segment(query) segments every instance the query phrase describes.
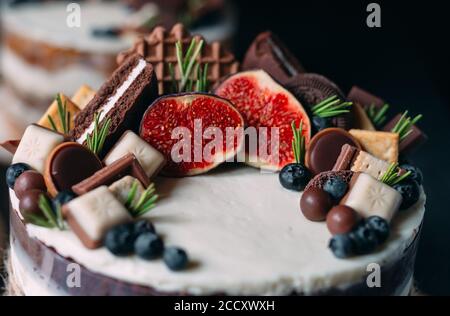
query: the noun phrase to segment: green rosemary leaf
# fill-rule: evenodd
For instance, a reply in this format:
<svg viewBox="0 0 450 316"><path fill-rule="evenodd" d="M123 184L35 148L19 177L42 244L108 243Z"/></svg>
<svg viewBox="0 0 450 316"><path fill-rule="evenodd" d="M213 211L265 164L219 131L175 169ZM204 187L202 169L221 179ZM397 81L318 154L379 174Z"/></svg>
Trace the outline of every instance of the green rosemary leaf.
<svg viewBox="0 0 450 316"><path fill-rule="evenodd" d="M400 140L401 141L405 139L412 131L412 129L413 125L417 123L423 116L420 114L412 118L408 116L408 111L405 111L401 116L399 120L391 131L392 132L399 134Z"/></svg>
<svg viewBox="0 0 450 316"><path fill-rule="evenodd" d="M59 227L55 216L48 200L43 193L39 197L39 204L38 202L39 207L47 220L52 226L53 227Z"/></svg>
<svg viewBox="0 0 450 316"><path fill-rule="evenodd" d="M312 107L313 115L318 116L324 118L334 117L349 112L349 108L352 106L352 102L344 102L339 99L336 95L334 95L320 102L316 105Z"/></svg>
<svg viewBox="0 0 450 316"><path fill-rule="evenodd" d="M292 148L294 156L296 163L300 163L303 164L304 162L305 148L305 139L303 135L303 120L301 120L298 130L295 124L295 121L292 121L291 126L292 131L293 133Z"/></svg>
<svg viewBox="0 0 450 316"><path fill-rule="evenodd" d="M46 228L53 228L52 223L51 225L48 221L41 217L35 214L27 214L25 217L26 222L28 222L37 226L40 226Z"/></svg>
<svg viewBox="0 0 450 316"><path fill-rule="evenodd" d="M187 50L184 58L183 59L183 72L186 71L188 64L189 60L192 58L192 54L196 44L196 40L193 38L191 41L189 46Z"/></svg>
<svg viewBox="0 0 450 316"><path fill-rule="evenodd" d="M375 105L373 105L373 111L374 115L372 120L372 117L371 119L375 126L381 126L386 120L386 115L385 115L389 108L390 107L389 104L385 104L377 111L376 112Z"/></svg>
<svg viewBox="0 0 450 316"><path fill-rule="evenodd" d="M138 186L138 180L135 180L132 185L129 192L128 193L127 199L125 205L127 208L131 207L136 195Z"/></svg>
<svg viewBox="0 0 450 316"><path fill-rule="evenodd" d="M94 129L91 135L87 135L87 141L86 141L88 149L90 149L93 153L98 155L102 150L108 134L110 129L111 123L112 123L111 118L106 119L106 121L102 123L99 122L99 118L102 112L95 114L94 121Z"/></svg>
<svg viewBox="0 0 450 316"><path fill-rule="evenodd" d="M64 107L61 98L60 94L57 94L56 96L58 112L59 117L62 127L63 131L62 132L66 133L66 126Z"/></svg>
<svg viewBox="0 0 450 316"><path fill-rule="evenodd" d="M392 182L392 186L393 185L397 184L407 178L411 175L411 171L407 171L407 172L393 180Z"/></svg>
<svg viewBox="0 0 450 316"><path fill-rule="evenodd" d="M398 163L391 163L388 168L387 170L379 180L387 185L392 186L404 180L405 179L410 176L411 172L409 171L401 175L400 174L400 170L398 166Z"/></svg>
<svg viewBox="0 0 450 316"><path fill-rule="evenodd" d="M193 67L196 62L196 60L203 46L204 41L200 39L200 41L195 48L195 49L190 59L186 61L187 65L182 77L182 79L180 85L180 90L184 91L184 89L189 78Z"/></svg>
<svg viewBox="0 0 450 316"><path fill-rule="evenodd" d="M181 76L183 76L184 72L184 68L183 64L184 64L182 53L182 45L181 41L177 41L175 45L176 45L176 50L177 64L179 69L180 75Z"/></svg>
<svg viewBox="0 0 450 316"><path fill-rule="evenodd" d="M203 68L202 85L202 91L205 92L208 90L208 63L205 63Z"/></svg>
<svg viewBox="0 0 450 316"><path fill-rule="evenodd" d="M50 115L48 115L47 118L53 130L53 131L58 132L56 125L54 121Z"/></svg>

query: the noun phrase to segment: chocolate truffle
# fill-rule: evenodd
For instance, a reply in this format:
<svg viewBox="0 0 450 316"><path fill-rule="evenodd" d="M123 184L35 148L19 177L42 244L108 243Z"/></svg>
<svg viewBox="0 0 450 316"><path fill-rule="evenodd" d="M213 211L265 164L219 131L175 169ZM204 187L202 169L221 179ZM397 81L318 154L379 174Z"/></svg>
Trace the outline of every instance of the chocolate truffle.
<svg viewBox="0 0 450 316"><path fill-rule="evenodd" d="M343 129L337 128L330 128L322 130L311 139L306 155L306 165L313 174L315 175L321 172L332 170L341 151L342 145L348 144L357 148L360 150L361 146L355 138Z"/></svg>
<svg viewBox="0 0 450 316"><path fill-rule="evenodd" d="M326 219L327 227L331 234L335 235L336 234L344 234L350 232L356 224L358 219L357 213L351 208L347 206L343 205L337 205L332 208L327 215Z"/></svg>
<svg viewBox="0 0 450 316"><path fill-rule="evenodd" d="M318 188L313 187L303 193L300 202L301 211L306 218L312 221L321 221L325 220L328 212L331 208L333 206L331 198L329 194L323 190Z"/></svg>
<svg viewBox="0 0 450 316"><path fill-rule="evenodd" d="M68 142L62 144L54 149L47 161L45 175L45 180L50 194L53 196L59 192L65 190L71 190L72 186L89 177L102 168L102 163L95 154L85 147L75 142Z"/></svg>
<svg viewBox="0 0 450 316"><path fill-rule="evenodd" d="M29 170L22 173L17 179L14 186L14 190L16 195L19 200L23 197L24 193L30 190L35 189L46 192L47 189L45 184L44 177L38 172L33 170Z"/></svg>
<svg viewBox="0 0 450 316"><path fill-rule="evenodd" d="M42 215L42 212L39 207L39 199L41 194L43 194L47 196L45 192L44 192L40 190L33 189L35 190L30 190L25 192L20 200L19 205L19 209L22 215L22 216L26 218L26 216L31 214L38 215Z"/></svg>

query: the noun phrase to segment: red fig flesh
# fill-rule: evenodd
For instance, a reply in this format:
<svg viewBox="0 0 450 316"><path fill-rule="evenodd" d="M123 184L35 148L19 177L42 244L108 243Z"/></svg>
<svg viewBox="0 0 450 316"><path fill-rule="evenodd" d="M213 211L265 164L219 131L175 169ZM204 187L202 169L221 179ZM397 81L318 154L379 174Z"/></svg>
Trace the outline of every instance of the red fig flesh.
<svg viewBox="0 0 450 316"><path fill-rule="evenodd" d="M189 93L164 96L154 101L143 116L140 129L140 136L146 141L166 156L168 162L162 171L163 174L171 176L186 176L199 174L207 172L226 160L232 158L243 148L244 138L242 131L244 124L242 116L232 105L228 100L210 94ZM242 132L231 133L230 139L229 129ZM218 137L222 132L222 138Z"/></svg>
<svg viewBox="0 0 450 316"><path fill-rule="evenodd" d="M243 116L247 126L255 127L259 133L257 137L261 138L260 127L267 127L267 137L268 143L266 149L267 155L262 155L259 146L257 152L249 150L248 146L246 147L247 163L253 166L273 170L279 170L285 165L295 161L292 149L292 143L293 135L291 127L293 120L298 128L300 121L303 121L303 134L305 137L305 143L308 144L311 132L311 127L309 118L300 102L288 91L270 77L267 73L262 70L255 70L238 73L231 76L218 86L216 90L216 94L229 100ZM278 155L272 155L272 148L277 149L271 145L271 128L278 128L279 134ZM256 153L259 157L253 157Z"/></svg>

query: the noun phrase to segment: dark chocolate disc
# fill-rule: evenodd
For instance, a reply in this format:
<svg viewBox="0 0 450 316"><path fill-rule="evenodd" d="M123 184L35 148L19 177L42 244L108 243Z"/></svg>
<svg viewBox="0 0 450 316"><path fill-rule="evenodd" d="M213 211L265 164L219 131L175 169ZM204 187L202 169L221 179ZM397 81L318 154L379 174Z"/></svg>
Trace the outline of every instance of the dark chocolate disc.
<svg viewBox="0 0 450 316"><path fill-rule="evenodd" d="M316 134L311 140L306 154L305 161L308 168L314 175L324 171L332 170L341 151L343 145L348 144L361 150L361 147L357 140L350 134L346 131L340 128L327 128Z"/></svg>
<svg viewBox="0 0 450 316"><path fill-rule="evenodd" d="M54 149L49 158L48 164L45 176L50 191L53 195L64 190L71 190L72 186L89 177L102 168L102 163L95 154L85 147L75 142L70 142L68 143L64 143Z"/></svg>

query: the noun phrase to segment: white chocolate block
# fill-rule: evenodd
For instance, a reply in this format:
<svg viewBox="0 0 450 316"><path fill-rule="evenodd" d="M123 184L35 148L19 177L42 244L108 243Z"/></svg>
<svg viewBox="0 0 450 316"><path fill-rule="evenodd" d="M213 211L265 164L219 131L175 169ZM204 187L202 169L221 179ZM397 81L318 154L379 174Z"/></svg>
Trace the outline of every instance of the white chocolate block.
<svg viewBox="0 0 450 316"><path fill-rule="evenodd" d="M144 191L145 190L143 186L140 181L133 177L128 175L115 182L108 187L108 188L119 201L123 204L127 201L128 195L134 182L137 181L138 184L136 194L134 199L133 202L137 202L137 201Z"/></svg>
<svg viewBox="0 0 450 316"><path fill-rule="evenodd" d="M396 190L365 173L355 174L356 179L352 179L351 187L346 195L341 202L341 204L351 207L363 217L367 217L376 215L390 221L398 209L402 201L402 196Z"/></svg>
<svg viewBox="0 0 450 316"><path fill-rule="evenodd" d="M118 224L125 223L133 219L123 204L118 201L106 186L100 186L94 190L72 200L64 206L65 214L75 222L77 227L72 228L78 236L83 235L82 240L85 245L90 243L99 245L107 231ZM76 231L81 229L83 232ZM85 237L89 240L83 240ZM72 222L69 219L69 224Z"/></svg>
<svg viewBox="0 0 450 316"><path fill-rule="evenodd" d="M26 128L12 161L14 163L25 163L29 165L38 172L42 173L44 172L46 160L53 149L64 141L64 136L60 134L34 124L32 124Z"/></svg>
<svg viewBox="0 0 450 316"><path fill-rule="evenodd" d="M146 142L137 135L131 131L126 131L106 156L104 160L105 165L110 165L115 161L130 153L134 154L145 171L148 177L151 178L163 167L166 161L164 157L161 153Z"/></svg>
<svg viewBox="0 0 450 316"><path fill-rule="evenodd" d="M363 172L368 174L377 179L381 179L381 178L389 167L389 163L374 156L364 151L360 151L351 168L351 171L356 172Z"/></svg>

